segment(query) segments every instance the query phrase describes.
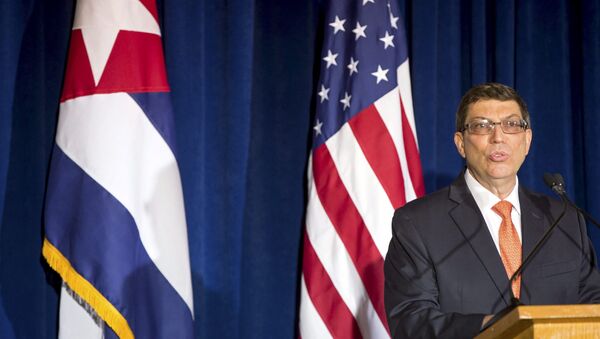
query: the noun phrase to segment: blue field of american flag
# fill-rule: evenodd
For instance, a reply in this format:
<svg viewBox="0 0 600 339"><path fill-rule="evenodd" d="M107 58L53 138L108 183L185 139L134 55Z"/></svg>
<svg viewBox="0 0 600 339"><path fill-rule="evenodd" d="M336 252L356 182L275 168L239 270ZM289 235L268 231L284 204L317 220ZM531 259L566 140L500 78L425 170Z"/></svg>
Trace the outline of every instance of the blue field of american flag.
<svg viewBox="0 0 600 339"><path fill-rule="evenodd" d="M390 336L385 315L383 296L384 279L383 263L391 235L391 220L395 209L425 193L419 156L412 100L406 36L398 5L395 1L372 0L350 1L328 1L325 18L324 39L321 52L320 76L316 90L315 120L313 127L313 145L308 168L308 201L303 252L299 330L301 338L385 338Z"/></svg>

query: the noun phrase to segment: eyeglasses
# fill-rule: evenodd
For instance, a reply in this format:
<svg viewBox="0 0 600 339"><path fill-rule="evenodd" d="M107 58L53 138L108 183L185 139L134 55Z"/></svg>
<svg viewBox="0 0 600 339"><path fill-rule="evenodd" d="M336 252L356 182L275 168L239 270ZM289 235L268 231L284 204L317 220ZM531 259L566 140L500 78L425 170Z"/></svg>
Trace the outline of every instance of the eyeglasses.
<svg viewBox="0 0 600 339"><path fill-rule="evenodd" d="M476 119L465 125L462 132L468 129L469 133L480 135L487 135L492 134L497 124L499 125L504 133L510 134L514 134L519 133L524 131L528 128L528 124L525 120L521 119L509 119L498 122L493 122L487 119Z"/></svg>

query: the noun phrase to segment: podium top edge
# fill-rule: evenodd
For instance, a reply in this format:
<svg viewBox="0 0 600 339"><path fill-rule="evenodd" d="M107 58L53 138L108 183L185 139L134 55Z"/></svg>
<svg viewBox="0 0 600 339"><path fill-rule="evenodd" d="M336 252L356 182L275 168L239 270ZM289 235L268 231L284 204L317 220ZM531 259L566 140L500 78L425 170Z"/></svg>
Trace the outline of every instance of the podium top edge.
<svg viewBox="0 0 600 339"><path fill-rule="evenodd" d="M525 320L526 319L532 320L553 319L594 318L600 318L600 304L594 304L592 305L552 305L520 306L508 314L507 317L514 317L516 314L516 318ZM512 312L514 315L510 316Z"/></svg>

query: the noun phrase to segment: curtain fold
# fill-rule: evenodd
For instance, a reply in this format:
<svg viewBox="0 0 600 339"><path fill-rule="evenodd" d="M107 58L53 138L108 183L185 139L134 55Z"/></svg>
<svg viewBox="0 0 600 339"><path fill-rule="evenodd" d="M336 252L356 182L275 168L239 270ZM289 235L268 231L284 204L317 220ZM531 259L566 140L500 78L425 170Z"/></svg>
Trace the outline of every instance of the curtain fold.
<svg viewBox="0 0 600 339"><path fill-rule="evenodd" d="M195 327L198 337L239 337L241 276L242 256L250 138L250 124L253 114L251 110L254 12L252 1L238 1L220 2L202 1L195 4L191 1L185 6L165 6L164 30L166 59L176 117L179 156L187 211L193 277L195 282L194 301L197 309ZM189 15L192 10L196 15Z"/></svg>
<svg viewBox="0 0 600 339"><path fill-rule="evenodd" d="M16 73L18 65L22 39L24 32L31 10L33 1L21 1L17 2L4 2L0 3L0 22L4 23L0 32L0 74L2 74L2 80L0 83L0 108L0 217L3 213L4 201L6 186L6 177L8 169L8 162L10 154L10 148L12 124L12 111L15 89Z"/></svg>
<svg viewBox="0 0 600 339"><path fill-rule="evenodd" d="M17 17L1 22L1 31L12 37L1 41L2 48L14 53L13 63L3 64L2 83L6 80L10 81L10 74L14 74L14 83L9 91L0 93L3 112L10 112L7 120L4 116L0 124L1 132L9 131L8 149L0 149L0 161L7 166L5 185L0 184L0 196L5 195L1 205L0 264L0 290L3 309L9 322L2 327L11 328L17 338L40 338L56 336L57 303L57 286L60 280L49 271L41 260L42 228L42 210L48 165L55 131L59 96L64 70L64 65L73 7L58 1L27 1L22 3L14 1L13 6L20 6L19 10L11 13ZM6 134L0 134L0 138L4 138Z"/></svg>
<svg viewBox="0 0 600 339"><path fill-rule="evenodd" d="M600 1L585 1L581 7L581 13L586 13L580 20L582 38L583 42L581 59L579 63L583 77L580 83L582 102L581 131L580 147L583 151L579 162L583 168L578 173L578 181L577 200L579 204L583 204L588 211L598 220L600 220L600 143L598 137L600 133ZM600 252L600 229L591 226L591 232L597 252Z"/></svg>

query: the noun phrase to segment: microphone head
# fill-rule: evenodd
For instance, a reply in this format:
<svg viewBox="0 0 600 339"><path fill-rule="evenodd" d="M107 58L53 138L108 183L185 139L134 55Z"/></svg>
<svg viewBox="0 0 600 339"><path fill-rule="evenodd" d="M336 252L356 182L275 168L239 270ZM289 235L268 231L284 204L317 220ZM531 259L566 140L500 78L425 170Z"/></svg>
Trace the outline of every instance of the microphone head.
<svg viewBox="0 0 600 339"><path fill-rule="evenodd" d="M557 184L563 187L563 190L565 187L565 183L564 179L560 173L555 173L554 176L555 179Z"/></svg>
<svg viewBox="0 0 600 339"><path fill-rule="evenodd" d="M554 187L557 183L554 175L546 172L545 174L544 172L543 178L544 182L549 188L554 189Z"/></svg>
<svg viewBox="0 0 600 339"><path fill-rule="evenodd" d="M556 193L560 195L564 194L566 193L564 185L564 180L562 176L560 174L556 173L557 174L544 173L543 179L544 179L545 184L549 187Z"/></svg>
<svg viewBox="0 0 600 339"><path fill-rule="evenodd" d="M560 173L555 173L554 176L556 184L555 189L556 192L561 195L566 193L566 189L564 179Z"/></svg>

